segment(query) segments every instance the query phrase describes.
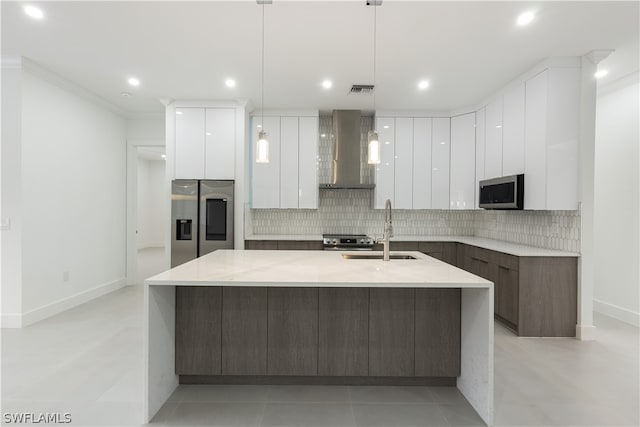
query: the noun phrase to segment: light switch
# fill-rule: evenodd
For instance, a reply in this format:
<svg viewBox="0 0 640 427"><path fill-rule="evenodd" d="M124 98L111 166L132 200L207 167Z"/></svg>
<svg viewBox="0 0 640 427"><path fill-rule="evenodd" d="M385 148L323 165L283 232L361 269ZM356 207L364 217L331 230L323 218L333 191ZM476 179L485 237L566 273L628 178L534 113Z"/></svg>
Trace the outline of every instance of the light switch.
<svg viewBox="0 0 640 427"><path fill-rule="evenodd" d="M10 218L2 218L0 221L0 230L10 230L11 226L11 223Z"/></svg>

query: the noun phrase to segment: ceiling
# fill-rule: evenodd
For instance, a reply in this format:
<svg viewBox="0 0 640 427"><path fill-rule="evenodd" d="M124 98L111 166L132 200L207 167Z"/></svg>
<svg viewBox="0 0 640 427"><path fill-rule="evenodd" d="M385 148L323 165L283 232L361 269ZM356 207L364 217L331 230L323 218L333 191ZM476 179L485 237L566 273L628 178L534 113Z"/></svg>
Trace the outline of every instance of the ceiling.
<svg viewBox="0 0 640 427"><path fill-rule="evenodd" d="M261 30L262 8L255 1L203 2L36 2L46 15L40 22L27 17L21 8L25 3L2 1L2 55L21 55L101 96L129 114L162 112L163 108L158 99L249 99L259 108L261 101ZM386 0L377 9L376 108L447 111L475 104L548 56L578 56L594 49L616 49L615 53L600 64L610 70L602 82L612 81L638 70L639 32L639 2L406 2ZM264 108L373 109L374 97L347 95L351 84L373 84L373 61L374 7L364 5L366 1L288 2L275 0L265 7L265 53ZM517 27L514 20L525 10L536 11L536 19L527 27ZM142 84L137 89L126 84L130 76L138 77ZM427 90L419 91L416 83L425 78L431 83ZM234 89L227 88L223 81L232 76L238 83ZM332 79L333 87L327 91L320 86L323 79ZM120 95L123 90L133 94L127 98Z"/></svg>

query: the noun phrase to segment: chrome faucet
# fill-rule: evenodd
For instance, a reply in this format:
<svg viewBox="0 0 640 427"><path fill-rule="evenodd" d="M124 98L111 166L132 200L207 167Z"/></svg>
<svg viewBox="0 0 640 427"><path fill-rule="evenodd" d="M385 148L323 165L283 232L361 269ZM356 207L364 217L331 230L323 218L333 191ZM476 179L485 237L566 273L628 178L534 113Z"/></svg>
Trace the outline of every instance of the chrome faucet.
<svg viewBox="0 0 640 427"><path fill-rule="evenodd" d="M393 237L392 215L392 211L391 202L388 198L385 203L385 216L384 231L383 238L377 242L379 243L383 243L383 261L390 261L390 250L389 252L390 244L390 238Z"/></svg>

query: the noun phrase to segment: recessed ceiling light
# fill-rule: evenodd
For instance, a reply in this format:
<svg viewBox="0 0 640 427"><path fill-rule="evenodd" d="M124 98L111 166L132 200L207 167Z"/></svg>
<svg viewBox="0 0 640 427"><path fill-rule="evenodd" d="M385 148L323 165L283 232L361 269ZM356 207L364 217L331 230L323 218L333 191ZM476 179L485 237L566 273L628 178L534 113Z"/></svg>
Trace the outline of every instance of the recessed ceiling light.
<svg viewBox="0 0 640 427"><path fill-rule="evenodd" d="M44 18L44 14L42 10L36 6L28 5L24 7L24 12L30 17L34 19L38 19L39 20Z"/></svg>
<svg viewBox="0 0 640 427"><path fill-rule="evenodd" d="M494 127L498 128L502 128L502 125L497 125Z"/></svg>
<svg viewBox="0 0 640 427"><path fill-rule="evenodd" d="M181 111L176 111L177 116L178 115L182 115L184 113Z"/></svg>
<svg viewBox="0 0 640 427"><path fill-rule="evenodd" d="M126 98L131 97L131 93L124 91L125 92L121 92L121 96L126 97Z"/></svg>
<svg viewBox="0 0 640 427"><path fill-rule="evenodd" d="M517 20L517 24L520 26L525 26L532 22L535 17L534 13L530 11L526 12L525 12L518 16Z"/></svg>
<svg viewBox="0 0 640 427"><path fill-rule="evenodd" d="M262 125L259 124L255 127L259 128L262 128Z"/></svg>
<svg viewBox="0 0 640 427"><path fill-rule="evenodd" d="M388 129L390 127L388 125L384 125L383 127L384 129Z"/></svg>
<svg viewBox="0 0 640 427"><path fill-rule="evenodd" d="M129 86L130 85L136 87L140 85L140 81L138 78L132 77L128 79Z"/></svg>
<svg viewBox="0 0 640 427"><path fill-rule="evenodd" d="M608 74L608 70L605 69L597 71L594 75L595 77L595 78L599 79L607 75Z"/></svg>
<svg viewBox="0 0 640 427"><path fill-rule="evenodd" d="M236 81L233 79L230 78L225 80L225 85L230 88L232 88L236 86Z"/></svg>
<svg viewBox="0 0 640 427"><path fill-rule="evenodd" d="M326 138L326 134L322 133L324 134L321 134L322 139L323 138Z"/></svg>
<svg viewBox="0 0 640 427"><path fill-rule="evenodd" d="M328 89L332 87L332 82L329 80L324 80L322 83L323 88Z"/></svg>
<svg viewBox="0 0 640 427"><path fill-rule="evenodd" d="M166 159L166 155L164 154L162 154L161 157L162 159Z"/></svg>
<svg viewBox="0 0 640 427"><path fill-rule="evenodd" d="M423 80L418 83L418 87L420 90L424 90L428 88L429 86L429 81L425 80Z"/></svg>

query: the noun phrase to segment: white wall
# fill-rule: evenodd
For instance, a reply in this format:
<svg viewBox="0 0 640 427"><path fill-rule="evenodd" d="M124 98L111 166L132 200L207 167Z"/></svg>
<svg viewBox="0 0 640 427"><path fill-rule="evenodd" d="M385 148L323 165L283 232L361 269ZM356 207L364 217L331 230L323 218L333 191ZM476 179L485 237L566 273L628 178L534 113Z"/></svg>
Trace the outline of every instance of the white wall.
<svg viewBox="0 0 640 427"><path fill-rule="evenodd" d="M639 172L639 93L638 74L636 73L624 81L599 91L596 115L595 180L595 254L597 262L595 277L594 310L610 315L626 322L640 326L640 304L639 299L640 279L638 262L639 256Z"/></svg>
<svg viewBox="0 0 640 427"><path fill-rule="evenodd" d="M1 152L0 157L1 163L0 218L7 228L0 231L1 243L0 279L2 327L21 327L21 320L22 302L21 297L22 267L22 250L21 229L22 218L21 195L21 86L22 74L19 58L3 58L2 66L1 139Z"/></svg>
<svg viewBox="0 0 640 427"><path fill-rule="evenodd" d="M23 286L22 309L28 323L123 285L125 273L126 153L126 124L124 119L87 98L61 88L25 71L22 75L22 120Z"/></svg>
<svg viewBox="0 0 640 427"><path fill-rule="evenodd" d="M153 145L158 145L158 142L164 142L165 138L165 119L164 114L157 114L159 115L140 116L136 116L127 120L126 127L126 136L128 141L154 141Z"/></svg>
<svg viewBox="0 0 640 427"><path fill-rule="evenodd" d="M138 158L137 183L138 198L137 203L137 249L152 247L165 247L164 236L166 216L165 189L165 162L161 161Z"/></svg>

